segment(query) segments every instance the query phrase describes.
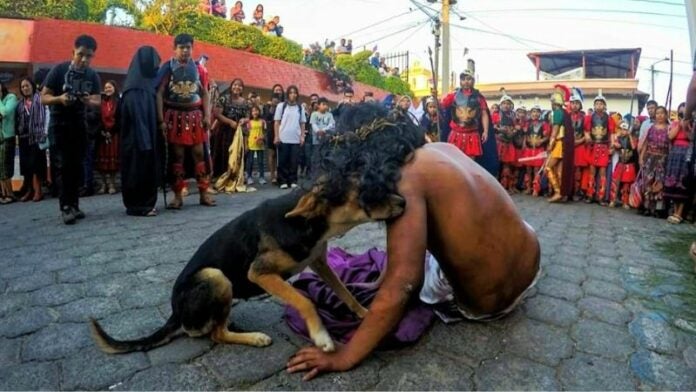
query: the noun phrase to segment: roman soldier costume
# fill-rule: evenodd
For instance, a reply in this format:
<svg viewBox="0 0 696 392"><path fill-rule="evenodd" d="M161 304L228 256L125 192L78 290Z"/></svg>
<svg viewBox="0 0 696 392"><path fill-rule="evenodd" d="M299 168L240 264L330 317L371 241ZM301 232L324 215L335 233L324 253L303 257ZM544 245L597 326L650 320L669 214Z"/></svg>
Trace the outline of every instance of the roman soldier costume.
<svg viewBox="0 0 696 392"><path fill-rule="evenodd" d="M499 103L501 106L498 122L493 124L497 141L498 154L502 167L500 178L500 184L507 190L511 192L514 187L515 183L512 171L512 166L517 163L517 158L513 139L515 132L515 119L514 104L511 97L506 94L504 89L501 89L503 93ZM504 102L509 102L511 110L503 110L502 105Z"/></svg>
<svg viewBox="0 0 696 392"><path fill-rule="evenodd" d="M467 90L459 88L447 95L442 101L442 107L446 110L450 110L450 133L448 138L448 142L455 145L463 152L472 159L483 155L481 136L482 120L482 110L486 110L487 106L487 102L477 89L474 88ZM468 71L464 71L461 76L469 75Z"/></svg>
<svg viewBox="0 0 696 392"><path fill-rule="evenodd" d="M177 145L190 146L206 143L206 131L203 125L204 114L203 109L202 91L207 88L207 81L205 71L190 58L185 64L173 58L163 66L166 67L162 83L166 83L163 99L164 109L164 121L168 127L167 137L168 143ZM194 170L199 189L202 193L207 192L209 185L209 179L206 161L197 162ZM184 189L185 185L184 179L185 175L184 165L180 163L172 163L173 190L178 193Z"/></svg>
<svg viewBox="0 0 696 392"><path fill-rule="evenodd" d="M575 171L575 180L574 193L580 197L587 192L589 177L589 153L588 145L585 138L585 114L582 110L583 96L582 91L578 88L572 88L570 103L579 103L579 110L574 111L571 105L570 118L572 125L575 141L574 161Z"/></svg>
<svg viewBox="0 0 696 392"><path fill-rule="evenodd" d="M540 195L541 187L540 174L539 170L544 164L544 158L537 158L546 151L550 132L549 124L540 118L536 119L530 119L527 125L525 136L525 147L523 151L523 155L525 159L534 158L538 159L526 160L524 163L527 168L524 179L524 185L527 193L536 196ZM532 113L537 112L541 117L541 109L538 104L531 109Z"/></svg>
<svg viewBox="0 0 696 392"><path fill-rule="evenodd" d="M550 186L554 192L554 196L548 200L554 202L571 197L574 180L573 172L574 164L574 135L571 131L572 127L568 113L564 109L570 98L570 91L565 85L555 85L554 92L551 97L551 102L553 108L551 118L552 138L549 142L549 151L551 159L557 160L553 166L549 164L545 167ZM557 133L553 136L553 127L558 127Z"/></svg>
<svg viewBox="0 0 696 392"><path fill-rule="evenodd" d="M620 188L620 197L623 207L627 209L630 208L628 203L630 192L630 186L636 181L636 168L635 164L636 146L636 142L630 134L622 135L617 137L613 144L614 149L618 152L619 160L613 173L612 182L610 193L610 207L615 207ZM622 122L619 128L628 131L630 126L626 122Z"/></svg>
<svg viewBox="0 0 696 392"><path fill-rule="evenodd" d="M586 202L592 202L595 193L602 204L606 196L606 171L610 161L610 150L611 136L614 131L614 121L605 111L600 113L596 111L585 117L585 133L590 137L590 142L588 159L590 168L589 182L587 190ZM600 90L598 95L593 102L602 101L606 106L606 100L602 95ZM599 169L600 173L600 181L598 189L596 189L596 174Z"/></svg>

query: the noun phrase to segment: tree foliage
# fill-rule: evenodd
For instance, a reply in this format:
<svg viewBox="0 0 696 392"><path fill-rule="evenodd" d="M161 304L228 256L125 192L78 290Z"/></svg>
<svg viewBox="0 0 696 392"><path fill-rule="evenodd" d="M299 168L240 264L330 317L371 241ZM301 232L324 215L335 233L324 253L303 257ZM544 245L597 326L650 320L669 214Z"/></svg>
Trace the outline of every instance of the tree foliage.
<svg viewBox="0 0 696 392"><path fill-rule="evenodd" d="M103 23L107 22L107 19L110 12L116 9L120 9L131 15L137 20L139 10L134 0L23 0L19 1L7 0L0 0L0 16L18 18L38 18L42 17L51 18L76 20Z"/></svg>
<svg viewBox="0 0 696 392"><path fill-rule="evenodd" d="M300 63L302 59L302 48L300 44L284 38L264 35L258 28L194 11L181 13L177 19L177 23L174 27L172 34L185 32L191 34L199 40L220 45L225 47L247 51L293 63Z"/></svg>
<svg viewBox="0 0 696 392"><path fill-rule="evenodd" d="M337 56L336 67L345 72L356 81L386 90L399 95L406 95L413 96L409 84L397 77L391 76L385 77L380 74L378 70L369 63L369 57L373 54L369 51L362 51L352 55L341 54Z"/></svg>

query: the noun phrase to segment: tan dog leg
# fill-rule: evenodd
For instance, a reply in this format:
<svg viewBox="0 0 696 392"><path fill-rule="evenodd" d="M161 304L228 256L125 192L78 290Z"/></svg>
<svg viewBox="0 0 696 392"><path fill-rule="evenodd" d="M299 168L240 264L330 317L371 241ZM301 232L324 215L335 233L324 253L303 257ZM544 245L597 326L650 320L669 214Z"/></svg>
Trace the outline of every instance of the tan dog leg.
<svg viewBox="0 0 696 392"><path fill-rule="evenodd" d="M315 271L320 276L322 280L330 286L337 295L348 307L352 311L361 318L364 318L368 311L367 309L362 306L348 290L340 279L336 275L334 271L328 266L324 252L324 256L313 260L310 265L311 269Z"/></svg>
<svg viewBox="0 0 696 392"><path fill-rule="evenodd" d="M253 267L249 272L249 279L258 285L270 294L279 298L295 308L306 322L310 335L316 346L326 352L335 351L334 343L322 323L312 302L301 294L287 282L282 279L279 275L273 273L261 274L254 272Z"/></svg>
<svg viewBox="0 0 696 392"><path fill-rule="evenodd" d="M230 331L223 325L218 325L212 332L210 336L213 341L224 344L241 344L259 347L264 347L269 345L272 343L272 339L268 336L260 332L246 333L238 333Z"/></svg>

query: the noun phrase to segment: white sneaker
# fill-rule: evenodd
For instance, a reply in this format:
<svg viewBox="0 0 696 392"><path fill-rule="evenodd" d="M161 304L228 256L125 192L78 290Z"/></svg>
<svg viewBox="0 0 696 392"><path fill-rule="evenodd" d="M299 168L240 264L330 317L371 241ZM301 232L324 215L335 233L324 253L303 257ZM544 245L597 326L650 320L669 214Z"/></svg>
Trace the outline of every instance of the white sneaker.
<svg viewBox="0 0 696 392"><path fill-rule="evenodd" d="M289 186L293 189L294 189L298 187L298 185L294 183L293 183Z"/></svg>
<svg viewBox="0 0 696 392"><path fill-rule="evenodd" d="M249 185L253 185L254 183L254 182L253 178L248 178L246 184Z"/></svg>
<svg viewBox="0 0 696 392"><path fill-rule="evenodd" d="M267 182L263 177L259 179L259 183L260 185L264 185L268 183Z"/></svg>
<svg viewBox="0 0 696 392"><path fill-rule="evenodd" d="M286 184L282 184L281 186L280 184L280 189L288 189L288 185Z"/></svg>

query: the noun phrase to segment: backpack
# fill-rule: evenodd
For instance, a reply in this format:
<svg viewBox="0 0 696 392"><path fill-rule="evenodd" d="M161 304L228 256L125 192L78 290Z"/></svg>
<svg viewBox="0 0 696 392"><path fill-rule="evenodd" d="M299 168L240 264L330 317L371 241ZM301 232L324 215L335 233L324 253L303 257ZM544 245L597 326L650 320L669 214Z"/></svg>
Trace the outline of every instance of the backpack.
<svg viewBox="0 0 696 392"><path fill-rule="evenodd" d="M298 111L300 128L301 131L305 131L302 128L302 106L298 103L296 106L298 107ZM281 111L281 116L280 114L281 119L280 121L282 122L283 117L285 110L288 105L287 106L287 102L283 102L283 105Z"/></svg>

